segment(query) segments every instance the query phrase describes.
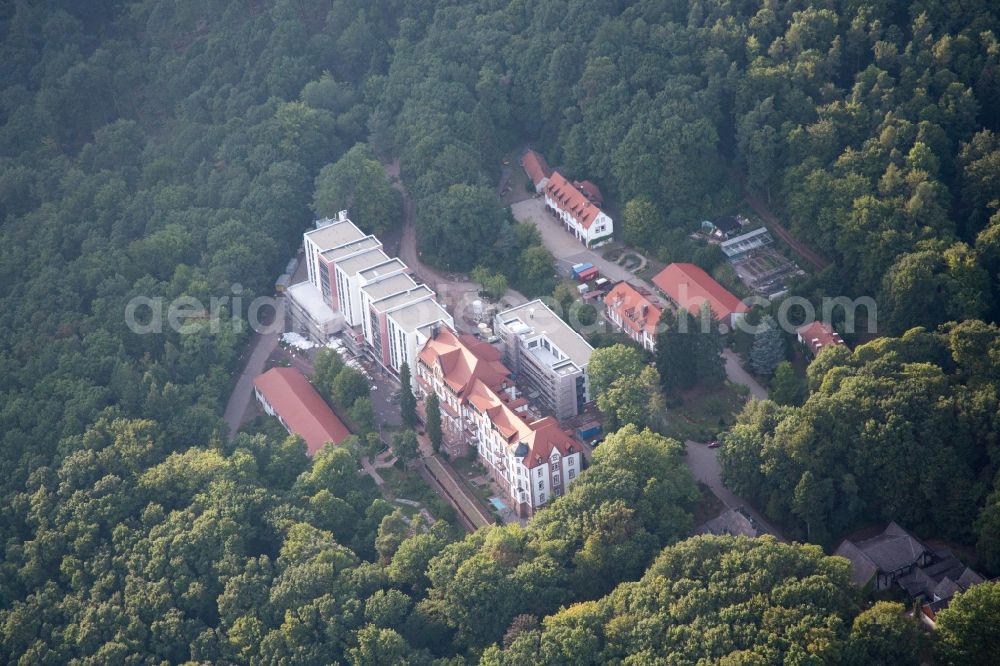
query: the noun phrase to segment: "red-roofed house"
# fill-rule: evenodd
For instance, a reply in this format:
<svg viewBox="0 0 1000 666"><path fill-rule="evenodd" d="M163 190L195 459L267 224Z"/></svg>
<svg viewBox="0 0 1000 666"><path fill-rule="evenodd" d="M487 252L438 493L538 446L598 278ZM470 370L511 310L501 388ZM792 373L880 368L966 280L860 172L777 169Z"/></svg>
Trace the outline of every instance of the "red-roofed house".
<svg viewBox="0 0 1000 666"><path fill-rule="evenodd" d="M314 455L328 443L340 444L351 434L348 430L302 373L294 368L275 367L254 379L255 396L267 413L277 418L289 433L300 436L306 443L308 455Z"/></svg>
<svg viewBox="0 0 1000 666"><path fill-rule="evenodd" d="M619 282L604 298L606 318L620 330L649 351L655 351L656 328L663 310L651 301L648 294L625 282Z"/></svg>
<svg viewBox="0 0 1000 666"><path fill-rule="evenodd" d="M676 306L684 309L696 316L706 302L709 306L716 321L735 327L738 320L745 316L748 308L743 302L717 282L702 269L694 264L684 263L675 263L669 265L652 279L654 283Z"/></svg>
<svg viewBox="0 0 1000 666"><path fill-rule="evenodd" d="M838 333L828 325L819 321L815 321L795 329L799 342L806 346L815 358L823 348L836 345L846 345Z"/></svg>
<svg viewBox="0 0 1000 666"><path fill-rule="evenodd" d="M585 193L555 170L550 176L544 190L546 203L552 213L559 218L567 230L573 233L577 239L589 247L595 247L611 240L613 232L613 220L591 201Z"/></svg>
<svg viewBox="0 0 1000 666"><path fill-rule="evenodd" d="M467 445L468 435L465 431L468 414L468 400L475 395L481 395L488 391L503 394L510 400L515 399L513 382L510 378L510 372L500 360L501 353L490 344L468 335L458 335L448 327L441 327L424 345L417 355L417 364L414 372L419 392L424 396L432 392L438 395L442 413L442 431L446 445L454 453L461 454Z"/></svg>
<svg viewBox="0 0 1000 666"><path fill-rule="evenodd" d="M591 181L587 180L582 181L573 181L573 185L579 190L593 203L600 207L603 205L603 194L597 185Z"/></svg>
<svg viewBox="0 0 1000 666"><path fill-rule="evenodd" d="M535 151L529 149L521 159L521 163L527 175L534 185L536 192L542 192L547 184L552 171L549 167L544 157Z"/></svg>
<svg viewBox="0 0 1000 666"><path fill-rule="evenodd" d="M549 499L561 495L582 468L582 449L552 416L533 421L526 400L518 396L509 371L500 360L500 351L472 336L458 334L444 326L425 344L418 356L416 374L419 398L422 404L431 391L436 394L441 405L443 433L452 451L471 445L476 446L479 458L489 471L491 477L504 492L509 505L520 517L528 517Z"/></svg>

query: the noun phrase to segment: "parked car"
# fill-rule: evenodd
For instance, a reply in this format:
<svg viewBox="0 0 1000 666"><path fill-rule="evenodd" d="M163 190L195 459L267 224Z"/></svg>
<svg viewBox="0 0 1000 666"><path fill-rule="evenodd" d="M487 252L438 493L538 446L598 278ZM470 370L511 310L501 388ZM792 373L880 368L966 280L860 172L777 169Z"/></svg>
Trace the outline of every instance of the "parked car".
<svg viewBox="0 0 1000 666"><path fill-rule="evenodd" d="M719 448L720 444L719 440L715 439L710 441L707 444L708 448L712 449Z"/></svg>

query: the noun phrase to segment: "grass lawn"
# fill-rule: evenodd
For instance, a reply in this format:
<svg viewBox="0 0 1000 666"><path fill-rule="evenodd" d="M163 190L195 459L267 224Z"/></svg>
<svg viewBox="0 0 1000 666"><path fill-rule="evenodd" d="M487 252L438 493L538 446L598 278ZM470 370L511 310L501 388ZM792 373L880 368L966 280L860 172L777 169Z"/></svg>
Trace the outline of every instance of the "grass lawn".
<svg viewBox="0 0 1000 666"><path fill-rule="evenodd" d="M718 432L726 429L734 423L737 415L742 409L747 400L747 393L745 388L726 382L719 387L708 389L697 387L683 394L683 400L680 405L668 407L666 414L665 434L682 441L691 440L704 442L714 438Z"/></svg>
<svg viewBox="0 0 1000 666"><path fill-rule="evenodd" d="M647 265L633 274L640 278L651 282L653 277L665 268L666 264L665 264L646 255Z"/></svg>
<svg viewBox="0 0 1000 666"><path fill-rule="evenodd" d="M452 523L456 520L454 509L437 495L424 479L416 468L410 469L401 469L396 466L377 470L385 483L385 487L394 498L401 498L419 502L437 518L442 518ZM412 516L420 512L417 508L404 505L396 504L407 515Z"/></svg>
<svg viewBox="0 0 1000 666"><path fill-rule="evenodd" d="M476 460L464 456L456 458L449 459L452 466L460 475L463 479L467 480L485 473L485 469Z"/></svg>

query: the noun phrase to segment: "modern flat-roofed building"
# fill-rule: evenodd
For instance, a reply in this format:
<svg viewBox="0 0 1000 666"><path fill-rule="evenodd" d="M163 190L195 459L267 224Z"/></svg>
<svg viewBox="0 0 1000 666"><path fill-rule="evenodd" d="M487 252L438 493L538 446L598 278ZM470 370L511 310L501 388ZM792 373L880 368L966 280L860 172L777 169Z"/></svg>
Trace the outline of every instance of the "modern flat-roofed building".
<svg viewBox="0 0 1000 666"><path fill-rule="evenodd" d="M425 297L418 295L419 299L385 313L385 346L382 351L385 367L398 374L404 362L408 364L412 378L418 351L437 330L443 327L454 327L454 319L433 297L434 293L425 287L426 291ZM414 376L412 385L416 386L416 381Z"/></svg>
<svg viewBox="0 0 1000 666"><path fill-rule="evenodd" d="M391 343L393 339L390 327L390 316L410 307L429 300L436 304L434 292L424 285L416 285L405 290L397 292L373 302L369 307L369 327L372 332L372 340L370 344L373 354L382 365L398 372L401 367L401 362L393 363ZM433 318L440 314L440 306L434 307L426 305L424 309L429 311L428 317ZM415 322L420 319L418 315L411 315ZM400 318L405 318L408 313L400 313ZM409 362L408 355L403 359ZM412 373L413 365L410 365Z"/></svg>
<svg viewBox="0 0 1000 666"><path fill-rule="evenodd" d="M366 284L360 274L372 268L392 262L381 248L380 243L378 247L368 248L337 261L335 268L337 296L339 304L339 308L343 314L348 325L353 327L361 325L363 316L361 292L361 287Z"/></svg>
<svg viewBox="0 0 1000 666"><path fill-rule="evenodd" d="M333 412L309 381L301 372L294 368L276 367L256 377L254 381L254 394L266 413L277 418L289 433L300 436L306 443L308 455L314 455L328 443L341 444L351 433Z"/></svg>
<svg viewBox="0 0 1000 666"><path fill-rule="evenodd" d="M302 334L319 344L325 343L330 336L340 331L343 327L344 322L342 314L335 311L324 301L320 292L312 283L306 281L291 286L285 291L288 305L288 312L292 321Z"/></svg>
<svg viewBox="0 0 1000 666"><path fill-rule="evenodd" d="M372 312L372 303L415 289L418 285L411 275L405 272L400 272L366 284L360 290L361 295L362 311L368 314L362 319L362 329L366 342L370 346L375 346L377 333L381 329Z"/></svg>
<svg viewBox="0 0 1000 666"><path fill-rule="evenodd" d="M324 253L369 237L349 220L347 211L340 211L336 218L325 218L315 222L316 228L305 233L303 237L304 254L307 267L307 278L322 294L325 302L333 309L337 309L335 286L333 280L332 258L324 257Z"/></svg>
<svg viewBox="0 0 1000 666"><path fill-rule="evenodd" d="M545 409L561 420L578 415L590 400L587 368L593 348L575 331L540 300L535 300L497 314L494 320L494 330L503 342L507 364L514 369L518 383L530 399L535 400Z"/></svg>

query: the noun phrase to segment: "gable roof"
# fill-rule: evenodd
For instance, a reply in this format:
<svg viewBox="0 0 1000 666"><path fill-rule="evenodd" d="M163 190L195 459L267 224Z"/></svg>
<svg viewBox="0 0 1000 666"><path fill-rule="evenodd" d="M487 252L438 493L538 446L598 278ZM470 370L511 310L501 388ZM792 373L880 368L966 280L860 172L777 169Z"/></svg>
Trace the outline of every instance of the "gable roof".
<svg viewBox="0 0 1000 666"><path fill-rule="evenodd" d="M521 159L521 163L527 175L532 181L536 188L545 178L549 177L552 172L545 159L542 155L533 150L529 149Z"/></svg>
<svg viewBox="0 0 1000 666"><path fill-rule="evenodd" d="M289 430L300 437L305 441L308 455L313 455L329 442L340 444L351 434L348 430L302 373L294 368L277 367L269 370L254 379L254 385L279 416Z"/></svg>
<svg viewBox="0 0 1000 666"><path fill-rule="evenodd" d="M500 360L501 354L495 347L470 335L459 335L445 326L426 342L418 355L419 362L433 369L440 366L442 379L458 396L487 417L506 442L507 447L523 458L525 466L532 468L548 461L554 449L564 456L573 452L574 442L551 416L527 423L518 410L528 404L525 399L515 397L505 389L513 386L509 371Z"/></svg>
<svg viewBox="0 0 1000 666"><path fill-rule="evenodd" d="M459 336L449 328L443 326L436 335L429 339L419 353L418 359L431 369L440 364L443 381L461 398L468 398L477 381L489 389L497 390L510 384L510 372L500 360L500 352L491 345L467 334Z"/></svg>
<svg viewBox="0 0 1000 666"><path fill-rule="evenodd" d="M582 227L589 229L596 218L601 212L600 208L589 200L586 195L570 182L558 171L554 171L550 177L545 189L546 194L556 203L557 207L571 215Z"/></svg>
<svg viewBox="0 0 1000 666"><path fill-rule="evenodd" d="M845 539L838 547L834 553L837 556L843 557L851 563L851 579L855 586L860 588L865 586L875 575L879 569L877 565L859 548L851 541Z"/></svg>
<svg viewBox="0 0 1000 666"><path fill-rule="evenodd" d="M591 181L587 180L582 181L574 181L573 185L585 195L590 201L598 206L603 205L603 194L597 185Z"/></svg>
<svg viewBox="0 0 1000 666"><path fill-rule="evenodd" d="M697 527L696 532L700 534L743 536L754 538L761 535L762 531L756 522L746 511L743 507L736 507L727 509L714 518Z"/></svg>
<svg viewBox="0 0 1000 666"><path fill-rule="evenodd" d="M717 320L728 320L733 313L744 313L749 309L743 302L717 282L702 269L694 264L686 263L674 263L669 265L653 278L654 284L670 297L672 301L692 314L697 314L703 303L707 302Z"/></svg>
<svg viewBox="0 0 1000 666"><path fill-rule="evenodd" d="M845 344L842 338L828 325L819 321L814 321L796 329L796 333L801 340L808 346L814 357L825 347Z"/></svg>
<svg viewBox="0 0 1000 666"><path fill-rule="evenodd" d="M526 467L533 468L549 461L553 451L558 451L561 456L574 452L574 442L569 436L559 425L555 418L548 416L529 424L530 434L521 440L528 446L528 451L524 461Z"/></svg>
<svg viewBox="0 0 1000 666"><path fill-rule="evenodd" d="M645 331L651 335L655 335L658 322L662 313L662 309L651 301L642 293L628 282L620 282L603 298L606 306L617 312L624 326L638 333Z"/></svg>
<svg viewBox="0 0 1000 666"><path fill-rule="evenodd" d="M915 564L926 553L931 552L924 544L895 522L890 522L883 532L871 538L856 542L846 539L840 545L834 553L849 559L852 564L852 579L858 587L862 586L878 572L891 573Z"/></svg>

